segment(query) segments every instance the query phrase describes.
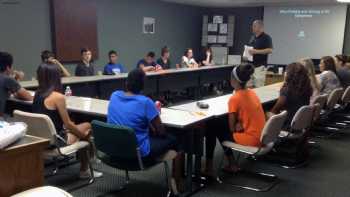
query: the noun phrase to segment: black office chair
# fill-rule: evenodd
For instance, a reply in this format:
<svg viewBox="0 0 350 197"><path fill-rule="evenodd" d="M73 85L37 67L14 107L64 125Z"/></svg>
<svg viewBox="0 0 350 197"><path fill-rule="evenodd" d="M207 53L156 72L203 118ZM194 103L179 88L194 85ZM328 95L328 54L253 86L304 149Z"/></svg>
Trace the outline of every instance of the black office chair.
<svg viewBox="0 0 350 197"><path fill-rule="evenodd" d="M282 130L279 135L280 141L279 150L283 149L282 155L287 158L288 162L282 165L283 168L293 168L291 169L298 168L304 166L308 163L309 151L308 142L310 133L310 129L312 125L315 111L315 106L312 105L308 106L304 106L299 109L294 116L290 126L290 130Z"/></svg>
<svg viewBox="0 0 350 197"><path fill-rule="evenodd" d="M315 123L312 129L313 131L319 133L316 137L331 137L339 133L345 128L347 127L347 124L336 119L332 118L332 115L337 112L338 112L339 105L337 105L339 101L343 94L343 88L334 89L328 97L327 102L325 107L321 112L320 116L316 122Z"/></svg>
<svg viewBox="0 0 350 197"><path fill-rule="evenodd" d="M337 111L332 114L331 117L333 119L335 119L344 123L348 125L350 124L350 86L346 88L342 96L339 104L337 108Z"/></svg>

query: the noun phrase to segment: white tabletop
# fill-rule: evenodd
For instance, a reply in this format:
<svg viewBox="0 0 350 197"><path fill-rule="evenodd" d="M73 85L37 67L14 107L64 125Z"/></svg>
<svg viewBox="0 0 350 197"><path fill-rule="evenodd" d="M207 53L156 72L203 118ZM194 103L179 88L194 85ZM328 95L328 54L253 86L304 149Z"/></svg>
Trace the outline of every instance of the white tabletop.
<svg viewBox="0 0 350 197"><path fill-rule="evenodd" d="M89 115L102 117L106 117L108 109L109 101L91 98L71 96L66 97L67 109L72 112L76 112ZM202 113L197 113L191 112L172 109L166 108L162 108L160 116L163 123L168 126L179 128L184 128L190 126L207 119L212 117ZM31 105L33 103L30 101L23 101L12 97L10 100L20 103L23 103Z"/></svg>
<svg viewBox="0 0 350 197"><path fill-rule="evenodd" d="M228 94L221 96L217 97L203 100L199 101L209 105L209 109L202 109L197 106L197 101L175 106L169 107L172 109L187 111L194 113L203 113L209 116L219 116L224 115L228 113L228 101L232 94ZM262 104L270 102L276 100L279 96L279 90L282 84L280 83L253 89L256 93L260 100Z"/></svg>
<svg viewBox="0 0 350 197"><path fill-rule="evenodd" d="M200 122L207 119L222 115L227 114L227 102L231 95L231 94L213 98L201 101L207 103L211 106L207 110L199 109L196 104L196 102L194 102L182 105L174 106L170 108L162 108L161 112L161 116L162 121L165 125L173 127L182 128L190 126ZM71 96L66 98L68 110L74 112L96 116L105 117L107 116L107 112L109 101L91 98ZM254 89L259 97L262 103L270 102L278 98L279 94L279 88L281 87L281 83ZM17 102L31 104L31 102L23 101L13 98L10 99Z"/></svg>
<svg viewBox="0 0 350 197"><path fill-rule="evenodd" d="M106 117L109 103L109 101L104 100L80 97L71 96L66 98L67 102L67 107L70 111L93 115L104 117ZM174 127L183 128L197 123L211 117L207 115L202 113L194 113L185 111L173 110L175 109L162 108L160 116L162 121L165 125Z"/></svg>

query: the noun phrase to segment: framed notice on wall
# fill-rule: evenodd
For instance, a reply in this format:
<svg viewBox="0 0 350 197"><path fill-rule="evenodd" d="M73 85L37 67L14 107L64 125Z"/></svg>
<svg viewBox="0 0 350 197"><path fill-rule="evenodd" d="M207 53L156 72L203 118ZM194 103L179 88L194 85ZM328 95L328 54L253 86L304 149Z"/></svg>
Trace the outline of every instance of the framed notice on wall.
<svg viewBox="0 0 350 197"><path fill-rule="evenodd" d="M226 24L220 24L220 28L219 33L222 34L227 34L228 32L228 25Z"/></svg>
<svg viewBox="0 0 350 197"><path fill-rule="evenodd" d="M213 16L213 23L218 24L219 24L223 23L224 17L219 15L215 15L217 16Z"/></svg>
<svg viewBox="0 0 350 197"><path fill-rule="evenodd" d="M211 23L209 24L208 25L208 32L217 32L218 26L219 25Z"/></svg>
<svg viewBox="0 0 350 197"><path fill-rule="evenodd" d="M155 32L155 18L149 17L144 17L143 20L143 33L146 34L154 34Z"/></svg>

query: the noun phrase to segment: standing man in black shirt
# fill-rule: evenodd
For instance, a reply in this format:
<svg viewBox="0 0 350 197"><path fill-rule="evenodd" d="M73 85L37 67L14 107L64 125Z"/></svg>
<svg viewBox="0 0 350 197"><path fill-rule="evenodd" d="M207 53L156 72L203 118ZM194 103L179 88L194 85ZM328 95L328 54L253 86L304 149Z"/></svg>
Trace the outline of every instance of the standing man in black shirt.
<svg viewBox="0 0 350 197"><path fill-rule="evenodd" d="M75 75L78 76L94 76L95 74L95 67L93 63L92 62L92 54L91 50L87 49L88 48L83 48L81 51L82 60L81 61L77 66L75 71Z"/></svg>
<svg viewBox="0 0 350 197"><path fill-rule="evenodd" d="M255 67L255 70L254 75L252 78L252 82L254 87L260 87L265 85L266 73L266 68L268 61L268 55L272 53L273 49L272 39L269 35L264 32L264 25L262 20L255 20L253 23L252 28L253 34L254 34L249 43L253 48L254 49L249 50L249 52L253 57L253 62L252 62Z"/></svg>

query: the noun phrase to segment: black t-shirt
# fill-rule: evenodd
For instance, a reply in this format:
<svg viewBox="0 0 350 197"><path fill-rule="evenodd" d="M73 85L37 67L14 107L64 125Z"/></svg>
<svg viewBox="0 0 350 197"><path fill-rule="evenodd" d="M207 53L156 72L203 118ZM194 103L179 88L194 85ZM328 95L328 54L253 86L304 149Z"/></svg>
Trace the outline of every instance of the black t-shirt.
<svg viewBox="0 0 350 197"><path fill-rule="evenodd" d="M350 86L350 70L346 68L341 68L337 70L337 75L343 87L345 88L349 86Z"/></svg>
<svg viewBox="0 0 350 197"><path fill-rule="evenodd" d="M90 65L86 65L85 63L81 62L76 66L75 75L78 76L94 76L95 74L94 64L90 63Z"/></svg>
<svg viewBox="0 0 350 197"><path fill-rule="evenodd" d="M157 65L158 63L161 67L162 66L163 69L170 69L171 67L171 62L169 58L166 64L161 57L160 59L159 57L159 59L157 61Z"/></svg>
<svg viewBox="0 0 350 197"><path fill-rule="evenodd" d="M4 74L0 74L0 115L4 113L5 109L6 102L10 95L20 90L21 86L20 85L15 79L8 76Z"/></svg>
<svg viewBox="0 0 350 197"><path fill-rule="evenodd" d="M286 102L284 108L287 112L287 118L284 124L284 129L288 129L289 128L294 116L296 113L302 106L309 105L310 101L310 97L301 97L298 95L289 93L286 87L283 87L280 91L280 96L284 96L286 98Z"/></svg>
<svg viewBox="0 0 350 197"><path fill-rule="evenodd" d="M256 49L262 50L261 49L273 48L272 39L269 35L263 32L262 34L257 37L255 36L253 36L249 44L255 49ZM257 67L262 66L262 65L266 66L268 61L268 55L266 54L257 54L253 55L253 65Z"/></svg>
<svg viewBox="0 0 350 197"><path fill-rule="evenodd" d="M57 109L53 110L47 108L44 103L47 97L44 97L37 93L34 98L32 108L32 112L35 113L44 114L50 117L55 127L56 131L60 136L64 138L65 136L63 130L63 121Z"/></svg>

